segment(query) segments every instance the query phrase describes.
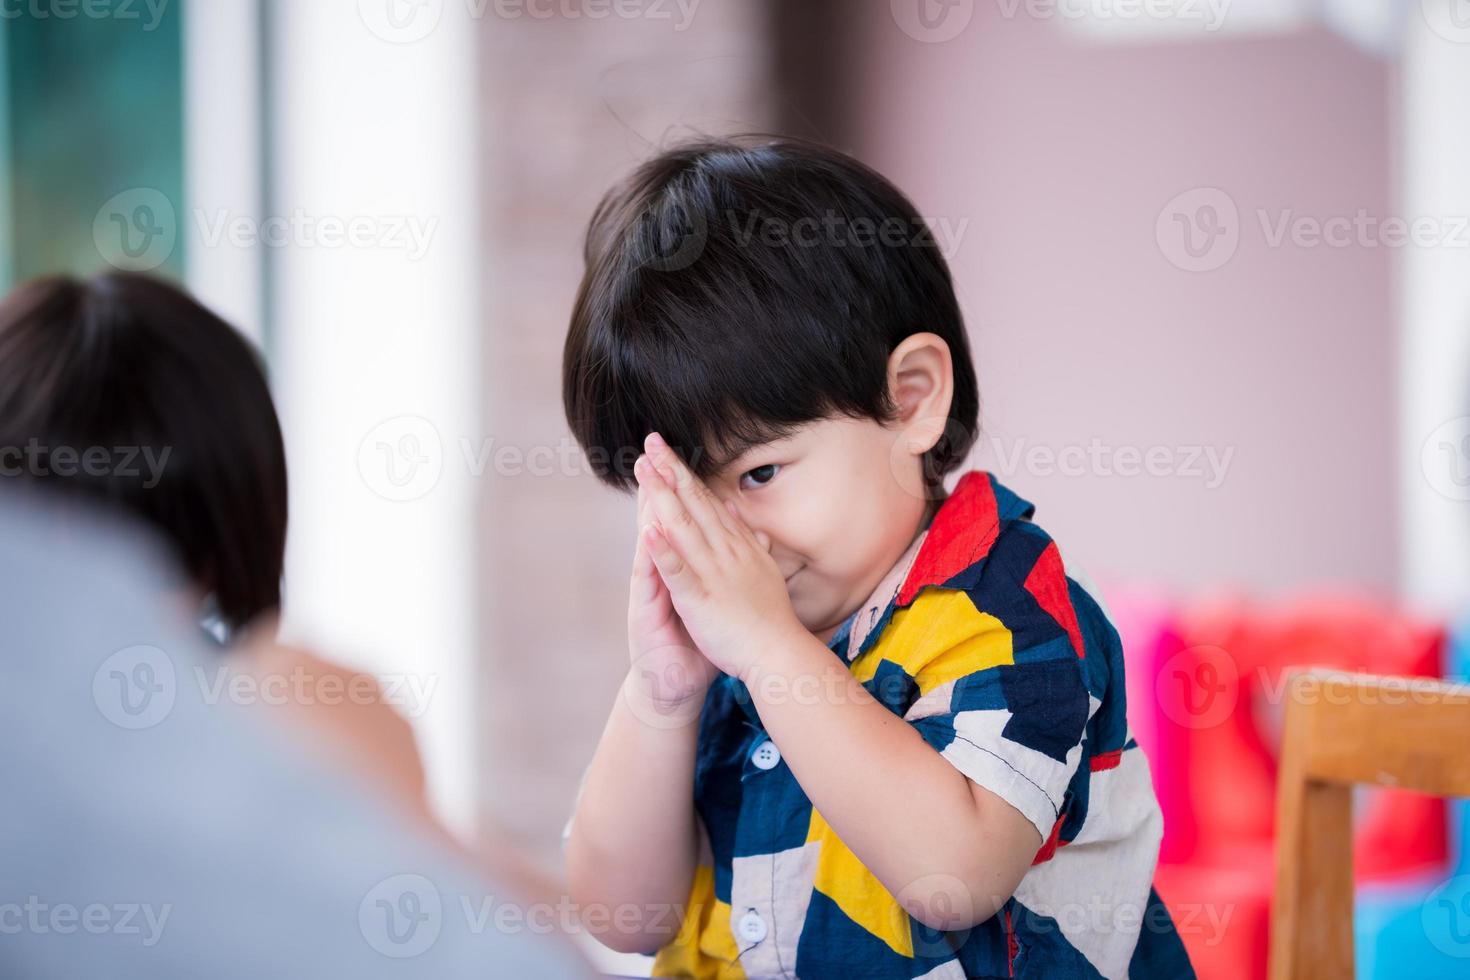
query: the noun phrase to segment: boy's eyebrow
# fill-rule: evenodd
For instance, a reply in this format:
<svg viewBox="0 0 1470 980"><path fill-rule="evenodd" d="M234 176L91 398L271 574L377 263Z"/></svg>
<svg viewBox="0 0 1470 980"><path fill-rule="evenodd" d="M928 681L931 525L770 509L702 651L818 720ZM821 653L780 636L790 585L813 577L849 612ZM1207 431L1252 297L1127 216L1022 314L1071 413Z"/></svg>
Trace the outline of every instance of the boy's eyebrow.
<svg viewBox="0 0 1470 980"><path fill-rule="evenodd" d="M706 455L709 462L709 473L714 476L740 460L745 454L753 449L772 441L778 437L756 438L750 438L742 436L734 439L724 447L722 453L710 452Z"/></svg>
<svg viewBox="0 0 1470 980"><path fill-rule="evenodd" d="M719 453L711 452L706 454L709 468L709 472L712 476L721 472L736 462L747 452L760 443L750 440L742 439L727 447L724 451Z"/></svg>
<svg viewBox="0 0 1470 980"><path fill-rule="evenodd" d="M710 466L709 473L711 477L719 474L737 462L749 452L764 447L794 439L800 429L799 425L751 437L744 435L736 437L729 442L723 454L709 453Z"/></svg>

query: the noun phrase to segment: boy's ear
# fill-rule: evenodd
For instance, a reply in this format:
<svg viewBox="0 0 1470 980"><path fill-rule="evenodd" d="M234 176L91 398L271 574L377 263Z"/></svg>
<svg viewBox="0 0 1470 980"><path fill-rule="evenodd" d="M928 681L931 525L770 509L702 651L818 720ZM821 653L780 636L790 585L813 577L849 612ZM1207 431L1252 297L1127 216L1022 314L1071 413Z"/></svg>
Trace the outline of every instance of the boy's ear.
<svg viewBox="0 0 1470 980"><path fill-rule="evenodd" d="M935 445L945 430L953 396L953 368L950 350L945 340L936 334L924 331L905 338L890 355L888 369L889 392L900 413L895 425L904 433L904 449L915 455L922 455Z"/></svg>

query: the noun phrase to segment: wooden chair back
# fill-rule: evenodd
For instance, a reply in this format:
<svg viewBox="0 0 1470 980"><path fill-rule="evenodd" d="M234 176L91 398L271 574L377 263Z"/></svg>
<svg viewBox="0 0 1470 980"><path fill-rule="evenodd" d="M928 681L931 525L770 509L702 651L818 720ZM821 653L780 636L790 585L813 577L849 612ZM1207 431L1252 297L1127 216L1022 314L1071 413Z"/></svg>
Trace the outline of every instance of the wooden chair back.
<svg viewBox="0 0 1470 980"><path fill-rule="evenodd" d="M1278 780L1276 851L1277 879L1273 903L1269 971L1271 980L1350 980L1354 971L1352 829L1351 790L1354 783L1398 787L1443 796L1470 796L1470 686L1417 678L1387 677L1309 669L1293 674L1285 687L1288 699Z"/></svg>

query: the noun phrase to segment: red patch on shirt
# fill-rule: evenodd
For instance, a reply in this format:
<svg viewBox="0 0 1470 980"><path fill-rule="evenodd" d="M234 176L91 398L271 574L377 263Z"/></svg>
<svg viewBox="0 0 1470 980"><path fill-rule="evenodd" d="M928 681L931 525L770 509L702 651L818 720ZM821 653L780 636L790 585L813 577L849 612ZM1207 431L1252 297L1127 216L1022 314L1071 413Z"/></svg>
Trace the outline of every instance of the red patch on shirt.
<svg viewBox="0 0 1470 980"><path fill-rule="evenodd" d="M1069 598L1065 573L1055 541L1049 543L1037 560L1027 577L1025 587L1041 607L1066 631L1079 658L1085 657L1084 647L1076 615Z"/></svg>
<svg viewBox="0 0 1470 980"><path fill-rule="evenodd" d="M1058 817L1047 839L1041 846L1032 862L1032 867L1050 860L1054 855L1059 846L1062 846L1059 835L1066 814Z"/></svg>
<svg viewBox="0 0 1470 980"><path fill-rule="evenodd" d="M1008 970L1009 976L1014 977L1015 973L1015 960L1018 954L1018 945L1012 924L1010 911L1008 908L1005 912L1005 925L1008 947Z"/></svg>
<svg viewBox="0 0 1470 980"><path fill-rule="evenodd" d="M908 606L924 586L942 584L986 555L999 533L999 514L993 486L987 474L971 470L961 477L954 490L945 500L931 522L927 536L897 597L897 607Z"/></svg>

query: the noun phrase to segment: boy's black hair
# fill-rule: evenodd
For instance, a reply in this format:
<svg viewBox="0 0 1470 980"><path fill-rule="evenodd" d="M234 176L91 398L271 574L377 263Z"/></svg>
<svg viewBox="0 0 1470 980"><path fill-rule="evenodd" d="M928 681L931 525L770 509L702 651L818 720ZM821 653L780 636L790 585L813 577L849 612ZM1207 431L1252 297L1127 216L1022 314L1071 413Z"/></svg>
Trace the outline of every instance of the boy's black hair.
<svg viewBox="0 0 1470 980"><path fill-rule="evenodd" d="M962 463L976 438L980 400L967 337L946 263L928 228L906 197L876 171L831 148L797 139L748 136L700 140L675 147L644 163L603 197L589 223L584 272L563 354L563 401L569 424L600 481L624 491L636 485L631 468L649 431L658 430L700 477L708 477L748 447L783 436L805 423L836 414L891 422L897 411L887 391L887 360L897 345L912 333L934 332L950 345L955 389L945 433L924 458L925 483L942 496L942 477Z"/></svg>
<svg viewBox="0 0 1470 980"><path fill-rule="evenodd" d="M108 503L154 526L174 548L194 583L214 596L220 617L232 630L279 606L287 521L286 463L281 432L258 354L239 333L179 289L144 275L113 273L82 281L61 276L24 282L0 303L0 449L5 476L33 479L48 487ZM94 465L81 461L90 449Z"/></svg>

